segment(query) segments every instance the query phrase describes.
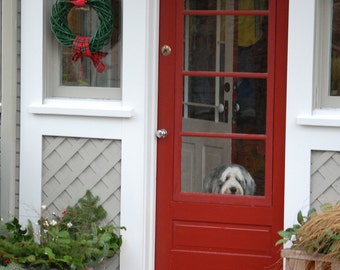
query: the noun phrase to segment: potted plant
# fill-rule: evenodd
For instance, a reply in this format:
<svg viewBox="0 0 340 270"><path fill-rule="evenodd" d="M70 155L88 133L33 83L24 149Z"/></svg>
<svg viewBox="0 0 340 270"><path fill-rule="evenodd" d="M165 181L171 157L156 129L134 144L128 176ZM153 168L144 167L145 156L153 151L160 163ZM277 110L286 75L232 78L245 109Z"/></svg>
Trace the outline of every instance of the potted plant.
<svg viewBox="0 0 340 270"><path fill-rule="evenodd" d="M279 234L282 238L276 244L286 243L290 243L291 247L288 249L284 249L281 253L282 257L286 258L286 269L298 270L317 269L340 269L340 205L334 205L326 204L321 207L322 212L318 214L313 208L306 216L303 216L301 211L299 211L297 217L298 223L287 229L279 232Z"/></svg>
<svg viewBox="0 0 340 270"><path fill-rule="evenodd" d="M122 239L121 235L114 233L124 227L118 228L110 224L102 226L101 223L107 214L104 208L100 205L98 205L99 197L94 197L90 191L87 191L85 196L79 200L75 206L69 206L60 216L53 213L48 216L43 216L34 224L30 220L26 228L22 227L18 220L15 218L11 221L6 223L0 222L0 268L9 269L89 269L103 263L106 259L112 257L119 252L122 244ZM39 229L34 231L34 225L37 225Z"/></svg>

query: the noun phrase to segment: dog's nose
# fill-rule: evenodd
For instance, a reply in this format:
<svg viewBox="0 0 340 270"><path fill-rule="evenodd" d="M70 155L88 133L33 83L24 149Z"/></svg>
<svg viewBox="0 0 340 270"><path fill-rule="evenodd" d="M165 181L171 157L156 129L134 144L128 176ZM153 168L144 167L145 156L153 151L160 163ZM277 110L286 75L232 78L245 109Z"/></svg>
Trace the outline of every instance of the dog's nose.
<svg viewBox="0 0 340 270"><path fill-rule="evenodd" d="M237 190L236 187L230 187L230 190L231 194L235 194Z"/></svg>

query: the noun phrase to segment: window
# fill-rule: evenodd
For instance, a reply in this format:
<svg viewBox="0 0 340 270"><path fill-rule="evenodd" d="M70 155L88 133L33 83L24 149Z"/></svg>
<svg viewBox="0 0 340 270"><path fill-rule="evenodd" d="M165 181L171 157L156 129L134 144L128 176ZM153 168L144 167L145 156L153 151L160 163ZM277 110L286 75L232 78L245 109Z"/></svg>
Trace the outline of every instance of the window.
<svg viewBox="0 0 340 270"><path fill-rule="evenodd" d="M332 29L332 37L331 60L331 82L330 95L333 96L340 96L340 2L339 0L335 0L333 3Z"/></svg>
<svg viewBox="0 0 340 270"><path fill-rule="evenodd" d="M108 54L101 60L105 66L105 70L101 73L96 71L90 58L84 56L83 60L72 61L73 53L71 48L60 45L51 31L49 21L51 14L51 9L55 1L50 0L45 2L45 49L45 65L46 79L45 83L46 89L45 94L45 98L67 97L76 98L118 99L121 99L120 79L122 47L121 32L121 0L110 0L114 15L114 23L112 35L109 43L99 50ZM67 15L68 26L75 35L87 36L92 36L98 30L99 21L97 12L88 5L83 7L76 7L71 8Z"/></svg>
<svg viewBox="0 0 340 270"><path fill-rule="evenodd" d="M320 0L316 2L316 13L315 58L315 79L314 83L316 91L315 108L340 108L340 0Z"/></svg>

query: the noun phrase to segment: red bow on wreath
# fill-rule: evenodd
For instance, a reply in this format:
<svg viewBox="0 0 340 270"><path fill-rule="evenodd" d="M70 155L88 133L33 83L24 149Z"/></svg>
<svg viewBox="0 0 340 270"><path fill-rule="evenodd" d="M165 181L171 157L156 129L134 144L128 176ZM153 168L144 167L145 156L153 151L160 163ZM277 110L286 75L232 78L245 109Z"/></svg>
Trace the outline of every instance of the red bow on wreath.
<svg viewBox="0 0 340 270"><path fill-rule="evenodd" d="M76 6L80 6L80 7L85 5L86 4L86 0L68 0L68 2L75 5Z"/></svg>
<svg viewBox="0 0 340 270"><path fill-rule="evenodd" d="M91 53L89 46L89 43L90 37L80 36L76 36L76 37L73 42L72 47L72 52L74 53L72 57L72 62L76 62L80 57L82 62L84 56L90 58L97 72L101 74L105 69L106 68L105 66L100 60L106 56L107 54L108 53L104 52Z"/></svg>

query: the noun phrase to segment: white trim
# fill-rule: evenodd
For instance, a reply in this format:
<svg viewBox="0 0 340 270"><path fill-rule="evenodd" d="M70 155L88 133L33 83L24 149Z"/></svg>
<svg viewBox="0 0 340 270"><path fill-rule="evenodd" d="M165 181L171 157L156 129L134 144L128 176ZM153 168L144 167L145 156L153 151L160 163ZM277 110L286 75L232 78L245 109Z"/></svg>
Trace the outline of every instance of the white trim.
<svg viewBox="0 0 340 270"><path fill-rule="evenodd" d="M316 128L308 128L297 124L297 117L301 115L312 115L313 105L314 49L315 31L314 32L315 20L315 0L289 0L289 22L288 45L287 87L286 131L285 178L284 227L289 227L296 223L296 215L299 210L304 210L309 208L310 193L310 173L311 149L318 147L320 141L320 132L315 133ZM300 18L303 14L303 19Z"/></svg>
<svg viewBox="0 0 340 270"><path fill-rule="evenodd" d="M102 117L125 118L131 118L133 115L133 108L126 106L122 106L120 101L114 101L102 100L98 101L94 100L66 99L45 99L44 104L31 104L29 107L29 112L33 114L57 115L84 116Z"/></svg>
<svg viewBox="0 0 340 270"><path fill-rule="evenodd" d="M159 1L147 0L141 1L123 0L123 57L122 80L122 94L123 106L127 103L134 108L135 116L128 121L123 121L122 132L123 136L122 151L121 224L127 227L127 231L123 233L123 249L120 255L122 270L136 269L145 270L154 270L155 222L155 194L156 150L156 141L154 133L156 129L157 115L158 41L158 7ZM144 72L144 76L139 75Z"/></svg>
<svg viewBox="0 0 340 270"><path fill-rule="evenodd" d="M2 102L1 111L1 183L0 188L1 192L0 196L1 200L0 205L1 205L0 212L1 217L7 220L11 219L15 214L15 197L16 175L16 153L17 147L16 143L17 133L16 127L17 119L16 113L17 107L17 45L17 1L9 0L2 0L2 53L1 66L2 64L1 75Z"/></svg>
<svg viewBox="0 0 340 270"><path fill-rule="evenodd" d="M334 109L318 109L320 110L315 110L314 109L313 114L302 114L298 115L296 119L296 123L299 125L306 126L329 127L340 127L340 110Z"/></svg>
<svg viewBox="0 0 340 270"><path fill-rule="evenodd" d="M21 1L21 101L20 154L20 166L19 217L21 222L25 222L28 219L34 220L40 216L41 194L41 185L42 159L41 155L42 151L42 132L38 120L31 114L27 114L27 109L31 103L42 103L43 97L43 39L43 0L33 0L29 1Z"/></svg>
<svg viewBox="0 0 340 270"><path fill-rule="evenodd" d="M144 260L144 269L154 269L155 255L155 243L156 197L156 160L157 140L155 134L157 128L158 96L158 64L159 32L159 0L148 0L146 9L147 11L146 18L148 18L146 27L148 31L146 39L147 42L146 47L148 48L146 57L145 70L148 70L147 76L146 89L149 89L146 94L146 111L145 115L146 121L146 136L145 140L146 150L144 160L145 173L144 194L145 207L144 208L144 214L145 218L144 223L144 252L143 256Z"/></svg>

